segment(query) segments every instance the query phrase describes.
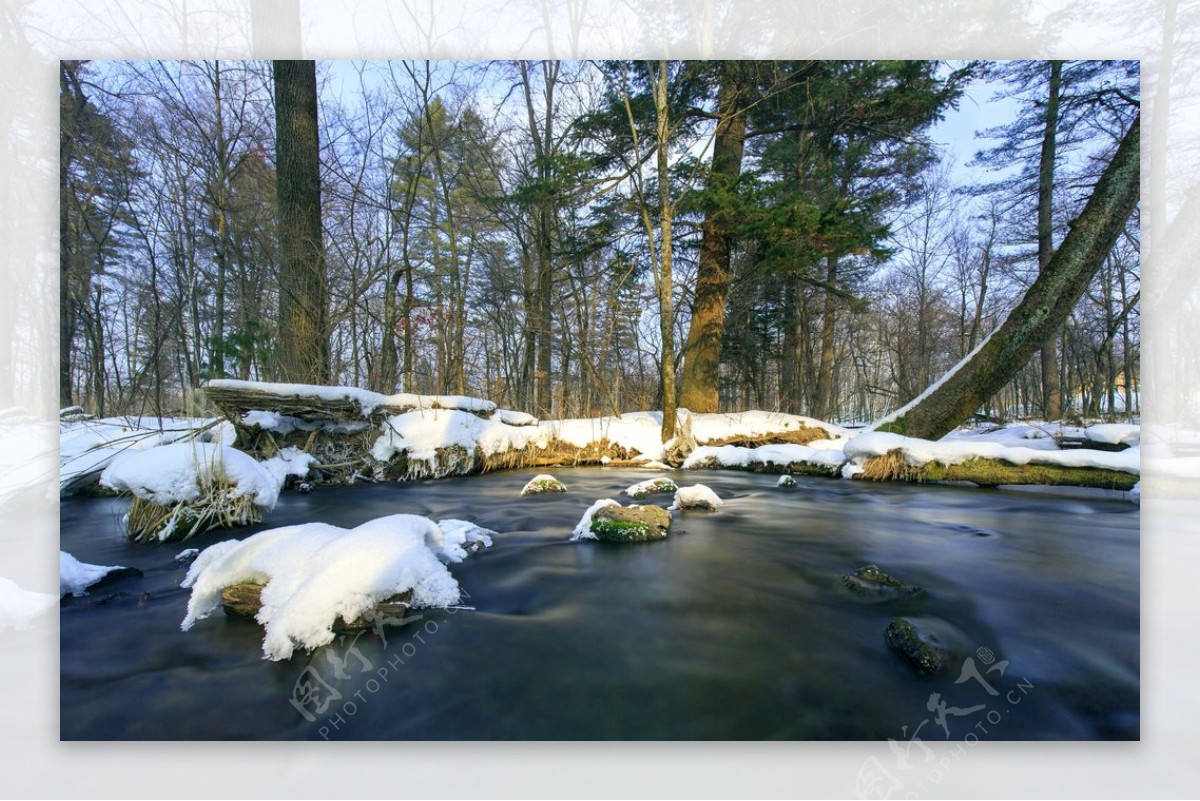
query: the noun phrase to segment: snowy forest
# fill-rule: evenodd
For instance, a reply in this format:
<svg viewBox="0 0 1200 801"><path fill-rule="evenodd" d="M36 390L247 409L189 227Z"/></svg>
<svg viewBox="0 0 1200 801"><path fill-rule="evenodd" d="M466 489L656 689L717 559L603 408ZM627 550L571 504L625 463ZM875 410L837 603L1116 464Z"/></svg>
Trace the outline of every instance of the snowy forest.
<svg viewBox="0 0 1200 801"><path fill-rule="evenodd" d="M871 421L917 396L984 339L1013 309L1062 241L1139 108L1137 62L733 61L320 62L315 65L319 154L320 247L306 249L307 274L281 264L303 237L277 216L277 81L269 61L65 62L60 64L61 405L97 414L179 414L195 408L194 389L206 379L295 380L376 390L472 395L546 418L585 417L679 406L698 412L770 409L848 423ZM1136 210L1060 326L981 409L997 418L1122 418L1139 412L1139 242ZM964 104L993 110L994 124L947 145L933 135ZM301 335L318 344L314 363L291 370L285 353ZM305 306L310 331L287 316L292 302Z"/></svg>
<svg viewBox="0 0 1200 801"><path fill-rule="evenodd" d="M941 729L979 712L1005 739L1132 740L1139 738L1140 285L1140 112L1138 63L1121 61L272 61L60 62L60 488L61 732L62 739L882 739Z"/></svg>

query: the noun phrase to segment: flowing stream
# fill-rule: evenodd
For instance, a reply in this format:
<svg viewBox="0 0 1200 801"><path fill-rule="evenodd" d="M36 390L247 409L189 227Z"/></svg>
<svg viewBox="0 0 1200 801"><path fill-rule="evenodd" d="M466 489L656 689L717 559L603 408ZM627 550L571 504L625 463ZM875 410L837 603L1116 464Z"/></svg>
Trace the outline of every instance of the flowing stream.
<svg viewBox="0 0 1200 801"><path fill-rule="evenodd" d="M582 513L596 498L624 499L619 490L656 472L579 467L553 471L570 492L521 498L517 493L535 471L516 471L417 483L319 488L308 494L285 493L260 527L207 533L184 544L130 545L119 522L128 502L116 499L67 499L61 505L61 547L86 563L133 566L143 573L103 582L84 597L63 599L61 617L61 738L66 739L882 739L938 741L1037 739L1137 739L1139 730L1139 507L1103 493L1048 493L799 478L795 489L775 488L775 476L730 472L672 473L679 484L706 483L726 501L719 512L678 512L666 541L620 546L567 540ZM349 528L375 517L401 512L467 519L500 532L493 547L451 567L474 609L428 611L410 624L362 634L278 664L261 659L261 628L216 613L186 633L179 630L188 599L176 553L267 528L319 520ZM884 632L897 614L939 618L960 630L965 655L937 677L921 676L885 644ZM839 576L869 563L928 592L919 597L871 604L844 589ZM642 501L669 505L670 494Z"/></svg>

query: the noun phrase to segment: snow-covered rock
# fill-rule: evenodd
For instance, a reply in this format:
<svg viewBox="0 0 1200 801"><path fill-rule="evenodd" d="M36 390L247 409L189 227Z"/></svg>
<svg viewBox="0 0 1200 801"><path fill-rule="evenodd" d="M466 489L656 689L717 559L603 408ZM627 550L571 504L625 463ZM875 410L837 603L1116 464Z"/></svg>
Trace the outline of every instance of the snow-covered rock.
<svg viewBox="0 0 1200 801"><path fill-rule="evenodd" d="M567 491L567 487L560 481L553 476L548 474L540 474L531 479L522 489L520 493L523 496L535 494L552 493L561 493Z"/></svg>
<svg viewBox="0 0 1200 801"><path fill-rule="evenodd" d="M357 619L382 601L410 590L413 607L446 607L457 603L461 596L460 587L441 560L459 561L466 556L463 543L490 541L488 534L464 521L443 521L444 527L424 517L400 514L372 520L349 530L317 522L263 531L241 541L233 540L215 544L199 554L181 585L193 589L182 626L185 631L218 608L224 588L243 583L262 584L261 605L256 618L265 628L263 651L268 660L288 659L297 647L312 649L333 642L333 626L339 617L347 621Z"/></svg>
<svg viewBox="0 0 1200 801"><path fill-rule="evenodd" d="M693 486L679 488L675 495L673 504L668 508L673 510L686 509L703 509L716 510L723 505L723 501L717 496L715 492L705 485L699 484Z"/></svg>
<svg viewBox="0 0 1200 801"><path fill-rule="evenodd" d="M67 552L60 550L60 597L69 593L74 596L86 595L86 589L114 571L124 571L129 569L122 566L102 566L89 564L81 562Z"/></svg>
<svg viewBox="0 0 1200 801"><path fill-rule="evenodd" d="M635 499L642 499L654 494L675 492L678 488L674 481L668 478L653 478L633 484L621 492Z"/></svg>

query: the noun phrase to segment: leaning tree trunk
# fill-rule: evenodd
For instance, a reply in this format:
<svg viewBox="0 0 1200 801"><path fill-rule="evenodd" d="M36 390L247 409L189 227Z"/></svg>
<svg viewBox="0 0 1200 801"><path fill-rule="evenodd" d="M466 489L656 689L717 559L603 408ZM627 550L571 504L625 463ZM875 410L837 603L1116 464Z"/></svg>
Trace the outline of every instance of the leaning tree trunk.
<svg viewBox="0 0 1200 801"><path fill-rule="evenodd" d="M1082 213L1071 225L1067 237L1009 317L974 356L957 365L941 385L878 429L932 440L943 436L970 416L1015 375L1054 330L1061 326L1107 256L1139 199L1140 115L1133 123L1095 187Z"/></svg>
<svg viewBox="0 0 1200 801"><path fill-rule="evenodd" d="M328 290L322 238L315 61L275 61L273 65L275 89L278 225L280 280L278 347L278 379L285 381L319 384L328 383L330 368L329 333L327 323Z"/></svg>

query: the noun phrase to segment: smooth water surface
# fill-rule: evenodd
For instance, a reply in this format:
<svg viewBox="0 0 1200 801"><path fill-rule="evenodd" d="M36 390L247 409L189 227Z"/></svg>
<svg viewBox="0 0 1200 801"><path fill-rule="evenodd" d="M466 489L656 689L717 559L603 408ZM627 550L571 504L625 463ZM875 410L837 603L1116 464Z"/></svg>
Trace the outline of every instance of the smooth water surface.
<svg viewBox="0 0 1200 801"><path fill-rule="evenodd" d="M309 494L286 493L262 526L206 534L179 546L126 543L119 523L127 502L113 499L64 499L61 514L61 547L87 563L137 567L144 575L107 581L85 597L63 599L61 618L61 735L63 739L883 739L961 740L969 730L981 739L1137 739L1139 718L1138 507L1115 498L798 478L796 489L775 488L776 476L728 472L672 473L679 484L705 483L726 501L720 512L678 512L666 541L622 546L568 542L569 533L589 504L653 474L644 470L556 469L570 492L522 498L517 493L535 471L516 471L417 483L318 488ZM408 625L346 639L279 664L261 659L261 629L254 623L216 614L181 633L188 596L176 552L268 528L318 520L350 528L373 517L401 513L468 519L499 532L494 547L452 567L472 610L428 612ZM959 629L979 677L960 679L962 658L938 678L922 677L886 646L883 633L895 615L936 616ZM841 587L839 576L868 563L928 590L921 598L868 604ZM670 504L667 494L647 501Z"/></svg>

